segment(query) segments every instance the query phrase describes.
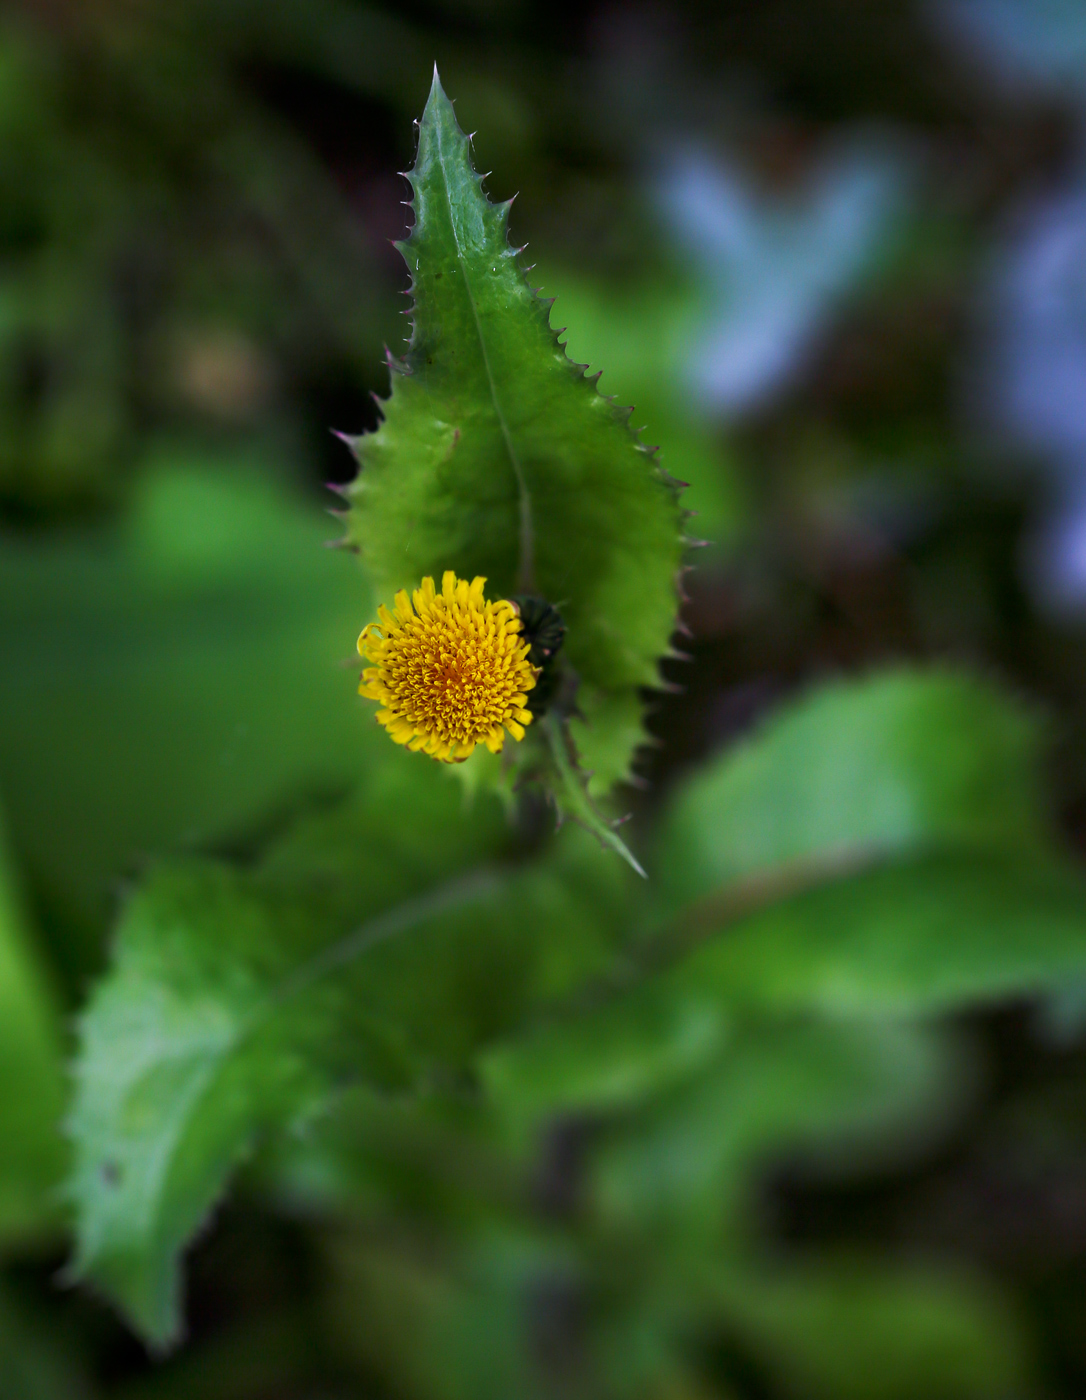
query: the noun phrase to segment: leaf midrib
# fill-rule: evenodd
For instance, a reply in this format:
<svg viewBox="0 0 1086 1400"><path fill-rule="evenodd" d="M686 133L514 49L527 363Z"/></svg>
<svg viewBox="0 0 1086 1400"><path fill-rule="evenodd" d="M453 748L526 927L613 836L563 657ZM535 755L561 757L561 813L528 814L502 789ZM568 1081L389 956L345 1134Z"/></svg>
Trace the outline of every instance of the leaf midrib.
<svg viewBox="0 0 1086 1400"><path fill-rule="evenodd" d="M497 390L478 310L460 241L446 166L443 123L439 115L434 124L442 188L444 193L460 271L474 322L493 407L518 487L519 540L518 591L533 594L536 590L534 574L534 527L530 492ZM480 197L485 198L480 189Z"/></svg>

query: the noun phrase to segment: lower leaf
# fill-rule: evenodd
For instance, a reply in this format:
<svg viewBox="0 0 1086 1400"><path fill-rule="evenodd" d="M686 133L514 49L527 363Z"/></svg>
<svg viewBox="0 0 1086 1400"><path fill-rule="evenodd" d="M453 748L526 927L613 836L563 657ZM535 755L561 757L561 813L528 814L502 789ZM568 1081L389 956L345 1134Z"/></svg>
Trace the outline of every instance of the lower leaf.
<svg viewBox="0 0 1086 1400"><path fill-rule="evenodd" d="M71 1273L98 1283L153 1346L169 1346L181 1332L179 1255L258 1141L291 1126L334 1086L353 1079L390 1089L409 1089L437 1069L462 1074L477 1046L508 1031L532 1008L600 970L628 919L620 867L584 858L585 839L561 838L550 860L524 867L483 866L480 858L493 841L486 813L458 822L459 792L434 765L396 765L420 790L414 794L378 776L348 810L303 824L249 872L207 862L160 868L131 901L120 927L113 967L94 993L83 1021L75 1106L70 1123L77 1161L69 1190L77 1213L77 1247Z"/></svg>

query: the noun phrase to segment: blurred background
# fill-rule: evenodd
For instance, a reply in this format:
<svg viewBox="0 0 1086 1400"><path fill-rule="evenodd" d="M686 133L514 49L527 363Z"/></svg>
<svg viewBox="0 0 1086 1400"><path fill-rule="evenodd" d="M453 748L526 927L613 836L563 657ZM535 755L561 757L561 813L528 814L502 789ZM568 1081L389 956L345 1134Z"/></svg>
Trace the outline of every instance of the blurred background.
<svg viewBox="0 0 1086 1400"><path fill-rule="evenodd" d="M964 662L1035 704L1049 721L1048 801L1070 845L1086 846L1086 0L692 0L619 4L601 0L4 0L0 5L0 758L4 894L23 933L0 1009L47 1061L107 956L109 927L126 886L157 854L208 850L244 860L299 809L346 791L376 742L354 702L350 651L371 599L355 563L321 546L339 533L327 487L353 475L351 457L331 431L373 428L386 369L407 333L404 266L391 241L404 234L414 130L436 61L495 199L519 192L511 221L575 359L593 365L683 482L702 547L686 580L689 661L668 663L678 690L655 703L643 790L629 797L644 822L678 777L812 680L905 659ZM0 1200L0 1397L222 1398L441 1395L335 1336L351 1272L331 1269L304 1225L241 1196L193 1256L189 1349L154 1362L103 1304L56 1281L66 1251L55 1205L14 1189ZM995 1281L1027 1318L1041 1394L1086 1394L1086 1054L1057 1039L1039 1045L1014 1006L983 1018L991 1087L945 1146L860 1185L764 1176L765 1205L779 1241L920 1243ZM712 1343L713 1390L677 1381L661 1397L861 1394L777 1376L756 1347L727 1334ZM777 1304L809 1341L837 1315L818 1291ZM876 1324L905 1332L937 1291L883 1299ZM22 1091L0 1106L0 1155L23 1152ZM1010 1395L1003 1381L952 1376L944 1395ZM17 988L43 986L57 1022L35 1022ZM57 1142L32 1143L42 1190L57 1174ZM559 1296L539 1303L543 1331L570 1327ZM64 1091L43 1067L40 1084L1 1063L48 1102Z"/></svg>

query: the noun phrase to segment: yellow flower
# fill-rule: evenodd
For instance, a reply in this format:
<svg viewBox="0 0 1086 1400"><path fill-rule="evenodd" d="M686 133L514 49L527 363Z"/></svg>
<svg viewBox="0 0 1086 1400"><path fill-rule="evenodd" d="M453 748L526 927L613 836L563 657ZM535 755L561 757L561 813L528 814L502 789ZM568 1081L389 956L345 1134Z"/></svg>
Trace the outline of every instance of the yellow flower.
<svg viewBox="0 0 1086 1400"><path fill-rule="evenodd" d="M528 661L529 645L521 640L521 622L515 606L507 600L487 602L482 594L486 579L458 580L453 571L444 572L440 595L428 576L410 598L405 590L396 594L393 613L381 605L378 622L367 625L358 639L358 652L374 665L364 671L358 693L383 703L376 717L396 742L446 762L464 761L481 742L494 754L502 750L506 729L519 742L532 718L527 706L527 692L536 685L536 671Z"/></svg>

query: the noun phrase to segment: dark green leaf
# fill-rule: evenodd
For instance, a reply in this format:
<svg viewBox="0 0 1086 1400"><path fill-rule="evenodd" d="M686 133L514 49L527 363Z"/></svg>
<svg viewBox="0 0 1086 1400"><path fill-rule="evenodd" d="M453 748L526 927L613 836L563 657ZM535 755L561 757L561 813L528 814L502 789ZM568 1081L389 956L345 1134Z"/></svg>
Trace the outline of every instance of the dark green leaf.
<svg viewBox="0 0 1086 1400"><path fill-rule="evenodd" d="M691 952L595 1006L559 1019L489 1054L481 1069L504 1119L521 1131L555 1114L606 1111L637 1103L695 1074L715 1058L745 1014L811 1011L834 1015L931 1015L968 1005L1042 993L1086 974L1086 883L1070 868L1019 858L961 854L933 856L828 882L735 920L726 902L721 926ZM698 910L711 927L712 904Z"/></svg>
<svg viewBox="0 0 1086 1400"><path fill-rule="evenodd" d="M345 811L311 819L271 849L255 871L244 873L208 863L161 869L132 900L120 929L114 967L95 992L84 1021L72 1131L78 1160L72 1186L78 1217L77 1273L89 1275L115 1299L146 1337L161 1345L175 1338L179 1324L178 1254L261 1134L286 1127L342 1078L407 1089L429 1071L460 1072L479 1044L509 1031L531 1006L561 995L603 965L625 924L622 867L585 859L586 835L567 833L552 863L506 870L478 866L492 846L498 813L483 807L464 822L459 789L438 765L410 764L390 749L389 761Z"/></svg>
<svg viewBox="0 0 1086 1400"><path fill-rule="evenodd" d="M704 944L687 962L684 977L716 990L726 1003L779 1011L813 1007L830 1013L929 1015L966 1005L1034 995L1086 974L1086 883L1076 871L1060 866L1000 856L947 855L882 868L820 886L745 917Z"/></svg>
<svg viewBox="0 0 1086 1400"><path fill-rule="evenodd" d="M819 688L774 716L749 740L722 755L679 788L662 822L654 872L670 908L746 879L764 877L831 874L836 866L893 854L946 847L1038 849L1051 837L1042 809L1038 768L1038 724L1005 695L973 677L940 671L897 670Z"/></svg>

